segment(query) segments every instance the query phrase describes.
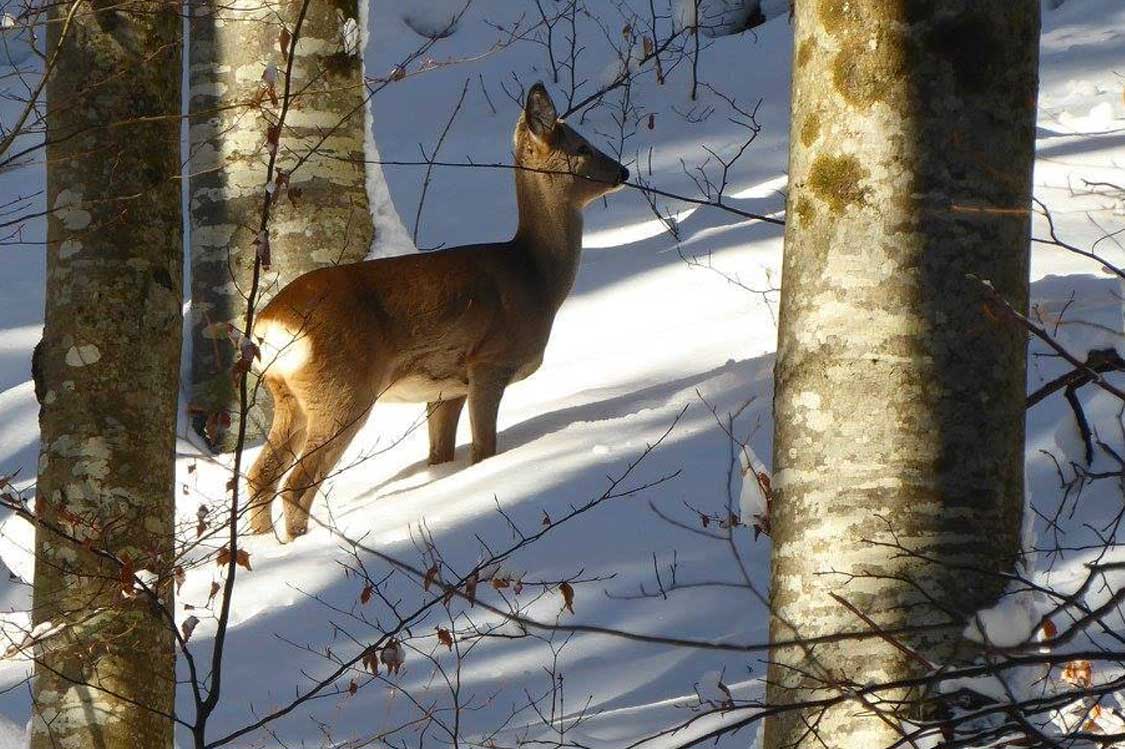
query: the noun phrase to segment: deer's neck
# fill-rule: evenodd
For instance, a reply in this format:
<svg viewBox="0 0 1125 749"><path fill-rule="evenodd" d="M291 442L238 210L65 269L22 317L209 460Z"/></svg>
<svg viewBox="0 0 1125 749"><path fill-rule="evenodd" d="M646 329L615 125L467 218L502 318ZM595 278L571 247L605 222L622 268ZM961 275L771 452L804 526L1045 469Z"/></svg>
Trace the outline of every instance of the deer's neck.
<svg viewBox="0 0 1125 749"><path fill-rule="evenodd" d="M583 225L581 208L567 201L559 199L556 192L551 189L550 176L517 172L516 186L519 221L514 243L531 257L544 284L546 294L557 310L573 287L580 260Z"/></svg>

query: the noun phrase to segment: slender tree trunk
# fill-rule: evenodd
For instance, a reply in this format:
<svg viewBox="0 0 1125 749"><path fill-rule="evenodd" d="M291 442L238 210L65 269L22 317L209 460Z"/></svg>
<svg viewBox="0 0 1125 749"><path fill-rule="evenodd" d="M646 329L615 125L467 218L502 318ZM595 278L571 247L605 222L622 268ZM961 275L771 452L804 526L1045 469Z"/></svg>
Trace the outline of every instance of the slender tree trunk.
<svg viewBox="0 0 1125 749"><path fill-rule="evenodd" d="M1039 0L803 0L797 3L792 93L790 172L778 357L776 368L771 636L775 641L871 629L833 593L886 629L963 621L1002 593L1000 578L952 568L954 564L1006 572L1017 558L1022 504L1026 339L1021 329L989 313L980 279L988 280L1017 310L1027 308L1029 213L1036 108ZM772 706L837 696L850 685L878 683L919 673L921 662L881 638L816 647L775 649L767 697ZM766 748L802 746L878 749L900 740L896 720L936 709L922 694L897 691L863 702L856 698L825 710L798 710L780 714L766 723ZM902 638L908 647L941 664L973 655L958 626L941 632Z"/></svg>
<svg viewBox="0 0 1125 749"><path fill-rule="evenodd" d="M271 64L277 72L276 92L280 97L291 33L305 0L242 0L232 3L198 3L193 11L191 55L191 137L192 405L195 426L217 449L232 449L237 423L223 430L221 413L237 419L237 398L231 371L235 350L228 337L228 325L241 328L261 215L268 150L268 132L279 112L264 89L263 75ZM271 266L262 278L261 305L297 276L321 266L364 259L370 247L373 231L364 179L364 89L357 0L310 0L296 49L291 88L296 100L282 133L278 167L282 173L293 172L287 189L279 189L270 229ZM251 385L255 406L249 415L248 436L253 439L266 434L272 415L266 390Z"/></svg>
<svg viewBox="0 0 1125 749"><path fill-rule="evenodd" d="M42 440L36 510L45 523L37 528L33 623L65 627L36 648L32 749L63 747L172 747L174 654L171 628L151 598L125 595L133 571L148 570L160 575L159 592L166 612L172 609L171 565L174 552L174 448L181 338L182 268L179 138L181 24L176 4L139 0L110 6L82 5L75 12L57 67L47 87L47 204L52 210L47 222L46 324L34 361ZM56 48L69 3L53 7L47 45Z"/></svg>

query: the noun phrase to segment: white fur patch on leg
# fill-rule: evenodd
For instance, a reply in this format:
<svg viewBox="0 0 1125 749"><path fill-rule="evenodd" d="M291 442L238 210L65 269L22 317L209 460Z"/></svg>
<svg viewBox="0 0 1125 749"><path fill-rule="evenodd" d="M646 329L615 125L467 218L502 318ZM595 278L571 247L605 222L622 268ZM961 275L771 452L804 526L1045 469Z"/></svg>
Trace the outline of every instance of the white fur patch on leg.
<svg viewBox="0 0 1125 749"><path fill-rule="evenodd" d="M310 344L306 335L300 331L292 331L282 324L267 319L255 327L254 337L258 339L261 353L261 360L255 363L255 369L260 372L270 372L284 377L298 371L308 359L310 352Z"/></svg>

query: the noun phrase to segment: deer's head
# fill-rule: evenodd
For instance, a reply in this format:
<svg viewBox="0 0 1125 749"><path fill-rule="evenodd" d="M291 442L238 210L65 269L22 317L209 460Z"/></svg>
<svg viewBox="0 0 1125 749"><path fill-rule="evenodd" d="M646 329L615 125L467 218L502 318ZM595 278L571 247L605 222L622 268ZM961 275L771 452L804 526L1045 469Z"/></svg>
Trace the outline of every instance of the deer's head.
<svg viewBox="0 0 1125 749"><path fill-rule="evenodd" d="M541 192L556 194L559 200L580 208L596 198L619 189L629 176L628 170L616 160L596 148L558 116L553 102L543 83L535 83L529 91L514 134L515 160L520 176L538 182Z"/></svg>

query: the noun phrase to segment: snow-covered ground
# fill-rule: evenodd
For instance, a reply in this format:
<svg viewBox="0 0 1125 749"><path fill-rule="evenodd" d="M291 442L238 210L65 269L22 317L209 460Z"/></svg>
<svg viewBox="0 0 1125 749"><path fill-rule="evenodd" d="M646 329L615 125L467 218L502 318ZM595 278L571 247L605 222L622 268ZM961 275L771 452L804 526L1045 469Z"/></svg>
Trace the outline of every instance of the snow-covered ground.
<svg viewBox="0 0 1125 749"><path fill-rule="evenodd" d="M636 468L629 486L674 477L577 517L504 564L529 580L557 580L578 574L572 615L554 594L531 608L541 618L661 635L736 642L765 642L769 540L738 527L732 545L702 537L698 510L722 516L739 491L738 456L720 421L765 465L769 466L776 293L754 293L778 286L782 238L777 226L661 198L660 209L676 217L679 239L666 233L639 192L623 191L587 209L584 259L575 290L558 316L541 371L508 391L500 411L501 455L473 467L468 464L466 418L454 466L428 469L419 408L381 405L342 462L348 465L314 507L313 531L289 546L258 537L247 542L254 570L240 575L228 647L224 698L209 737L233 731L330 671L325 647L347 658L360 647L335 632L335 621L356 637L374 639L379 628L348 613L387 617L385 607L357 602L363 586L339 566L352 560L340 533L425 569L417 544L422 524L448 565L465 570L478 561L485 541L495 550L513 542L509 519L530 533L594 496L671 427L661 445ZM537 638L483 640L461 664L461 736L477 742L504 724L498 746L521 735L593 746L620 746L687 718L717 672L740 699L762 694L763 658L647 644L594 634L541 633ZM1125 228L1125 204L1092 193L1082 180L1125 184L1125 6L1118 0L1070 0L1044 17L1036 194L1052 210L1062 239L1125 266L1125 249L1109 233ZM508 162L517 106L507 94L542 78L565 110L569 75L553 83L544 46L528 41L493 47L535 16L534 4L478 0L430 54L440 64L389 86L373 100L377 154L384 161L415 161L436 142L466 82L468 93L439 155L446 161ZM699 77L749 111L760 99L758 137L729 173L728 203L745 211L774 215L783 208L791 30L782 14L751 32L707 40L699 61ZM628 93L644 115L622 150L629 169L662 191L698 195L688 170L708 158L704 146L727 158L747 137L731 104L706 88L691 102L689 67L681 64L661 87L647 74ZM39 435L28 363L43 321L42 223L33 220L4 252L0 301L0 474L19 469L17 487L33 484ZM410 650L402 673L358 690L312 701L272 725L288 746L346 746L410 719L422 706L448 718L452 695L433 665ZM1078 548L1092 542L1121 508L1121 487L1107 480L1063 501L1055 457L1069 479L1082 451L1074 420L1059 394L1029 412L1027 444L1029 502ZM1073 352L1122 344L1121 284L1096 263L1055 247L1036 245L1032 262L1034 308ZM500 169L438 168L426 196L417 243L424 248L506 238L516 226L511 172ZM427 0L404 22L403 3L374 2L367 51L368 74L386 75L423 41L413 30L457 13L461 0ZM622 20L607 2L601 16L580 18L579 98L610 80L620 68L606 41L619 43ZM199 504L220 508L226 479L220 464L203 457L184 440L177 483L184 522L193 526ZM388 231L375 253L408 252L425 169L385 165L386 184L405 231ZM27 720L26 662L0 663L0 711L14 726ZM1092 387L1081 394L1093 427L1110 445L1123 443L1120 404ZM1077 578L1092 550L1034 557L1037 579L1060 587ZM14 520L4 525L0 553L14 576L29 580L28 529ZM569 121L607 150L622 144L611 105ZM565 704L555 704L553 726L525 707L529 698L551 690L549 668L558 649ZM42 189L42 166L0 173L0 202ZM203 606L214 578L211 566L191 571L178 600ZM0 586L0 610L26 611L29 587L15 579ZM1032 357L1029 390L1065 370L1055 360ZM668 580L674 558L678 583L715 582L656 597L634 597ZM426 653L438 648L433 617L411 632ZM425 596L404 579L389 584L408 610ZM208 654L214 623L202 617L191 646ZM1030 527L1037 546L1055 546L1045 520ZM433 728L406 741L429 746L449 741ZM275 746L261 731L232 742L234 746ZM753 588L743 586L732 550L741 554ZM1024 604L1029 629L1041 603ZM438 660L448 669L455 660L441 645ZM361 553L373 576L386 568ZM1101 454L1094 470L1116 467ZM179 705L190 720L190 700L184 694ZM679 735L651 745L676 745ZM741 733L729 745L751 742Z"/></svg>

